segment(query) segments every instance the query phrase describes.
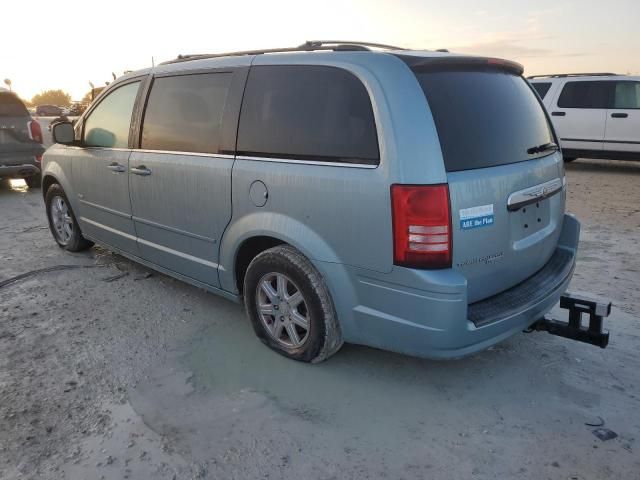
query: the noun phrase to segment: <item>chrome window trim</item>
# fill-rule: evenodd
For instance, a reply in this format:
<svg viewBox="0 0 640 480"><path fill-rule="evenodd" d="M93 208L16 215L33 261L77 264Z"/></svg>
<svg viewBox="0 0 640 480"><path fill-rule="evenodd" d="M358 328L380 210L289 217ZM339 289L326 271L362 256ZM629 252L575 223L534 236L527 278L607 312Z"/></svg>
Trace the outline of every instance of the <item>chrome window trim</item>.
<svg viewBox="0 0 640 480"><path fill-rule="evenodd" d="M507 209L510 211L515 211L525 206L542 200L551 197L563 189L563 180L560 178L556 178L551 180L510 194L507 201Z"/></svg>
<svg viewBox="0 0 640 480"><path fill-rule="evenodd" d="M236 157L234 155L226 154L211 153L197 152L175 151L164 150L142 149L131 149L133 153L139 152L144 153L168 154L171 155L186 155L208 157L214 157L226 159L233 159Z"/></svg>
<svg viewBox="0 0 640 480"><path fill-rule="evenodd" d="M372 169L376 169L380 165L375 165L355 163L331 162L306 160L290 159L253 156L243 156L239 155L235 158L239 160L260 161L282 163L299 164L311 165L340 167L349 168Z"/></svg>

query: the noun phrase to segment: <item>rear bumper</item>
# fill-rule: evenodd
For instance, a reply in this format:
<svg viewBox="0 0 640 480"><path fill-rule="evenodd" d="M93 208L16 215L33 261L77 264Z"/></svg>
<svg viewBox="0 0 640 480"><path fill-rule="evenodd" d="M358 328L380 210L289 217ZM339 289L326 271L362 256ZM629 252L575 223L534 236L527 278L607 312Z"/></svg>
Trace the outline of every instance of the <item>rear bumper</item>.
<svg viewBox="0 0 640 480"><path fill-rule="evenodd" d="M44 150L40 144L33 144L33 148L25 150L11 151L0 151L0 178L24 178L40 174L41 170L41 164L37 162L35 157L42 154Z"/></svg>
<svg viewBox="0 0 640 480"><path fill-rule="evenodd" d="M24 163L26 164L14 165L0 165L0 178L24 178L29 177L40 174L41 170L35 163Z"/></svg>
<svg viewBox="0 0 640 480"><path fill-rule="evenodd" d="M491 298L468 305L466 279L455 270L427 271L398 268L386 276L349 268L344 285L332 285L332 290L345 341L362 344L426 358L453 358L465 356L484 349L526 328L551 310L566 290L573 274L579 238L580 224L573 216L565 215L557 251L541 270L520 284ZM325 272L333 280L332 272Z"/></svg>

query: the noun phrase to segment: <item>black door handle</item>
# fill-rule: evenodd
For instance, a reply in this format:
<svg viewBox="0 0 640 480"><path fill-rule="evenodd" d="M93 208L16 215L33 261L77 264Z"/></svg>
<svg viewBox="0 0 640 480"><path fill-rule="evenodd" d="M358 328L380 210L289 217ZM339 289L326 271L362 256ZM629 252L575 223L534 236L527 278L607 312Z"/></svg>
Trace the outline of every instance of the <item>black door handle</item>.
<svg viewBox="0 0 640 480"><path fill-rule="evenodd" d="M552 112L551 116L566 116L566 112L561 112L555 111L557 112Z"/></svg>
<svg viewBox="0 0 640 480"><path fill-rule="evenodd" d="M613 118L627 118L628 116L628 114L626 113L612 113L611 116Z"/></svg>

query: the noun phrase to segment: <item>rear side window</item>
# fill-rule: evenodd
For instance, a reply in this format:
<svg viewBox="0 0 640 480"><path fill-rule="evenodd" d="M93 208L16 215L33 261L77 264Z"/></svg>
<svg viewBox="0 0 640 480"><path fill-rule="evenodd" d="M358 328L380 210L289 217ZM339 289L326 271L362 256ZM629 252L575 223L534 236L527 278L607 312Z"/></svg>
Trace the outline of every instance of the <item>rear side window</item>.
<svg viewBox="0 0 640 480"><path fill-rule="evenodd" d="M21 117L28 116L29 114L21 100L18 97L11 93L0 93L0 117Z"/></svg>
<svg viewBox="0 0 640 480"><path fill-rule="evenodd" d="M257 66L251 68L244 96L238 135L238 153L244 155L332 162L376 165L380 162L376 130L370 98L363 84L352 74L342 69L322 66Z"/></svg>
<svg viewBox="0 0 640 480"><path fill-rule="evenodd" d="M615 91L614 108L617 109L640 109L640 82L628 81L620 81L616 83Z"/></svg>
<svg viewBox="0 0 640 480"><path fill-rule="evenodd" d="M530 154L526 150L555 141L541 102L526 80L519 75L497 70L459 70L452 71L417 71L416 76L425 94L434 119L447 171L456 171L497 166L532 159L550 152Z"/></svg>
<svg viewBox="0 0 640 480"><path fill-rule="evenodd" d="M575 108L604 109L609 108L611 91L614 82L604 81L574 81L565 83L565 84L558 100L558 107L563 108Z"/></svg>
<svg viewBox="0 0 640 480"><path fill-rule="evenodd" d="M140 82L133 82L117 88L109 93L90 114L84 125L85 137L84 143L88 146L111 148L127 148L133 109L135 102Z"/></svg>
<svg viewBox="0 0 640 480"><path fill-rule="evenodd" d="M532 85L540 97L540 98L544 99L544 98L548 92L552 84L549 82L535 82L537 83L532 83Z"/></svg>
<svg viewBox="0 0 640 480"><path fill-rule="evenodd" d="M155 78L148 101L143 123L141 148L145 149L188 152L217 153L219 146L223 113L232 77L232 73L209 73Z"/></svg>

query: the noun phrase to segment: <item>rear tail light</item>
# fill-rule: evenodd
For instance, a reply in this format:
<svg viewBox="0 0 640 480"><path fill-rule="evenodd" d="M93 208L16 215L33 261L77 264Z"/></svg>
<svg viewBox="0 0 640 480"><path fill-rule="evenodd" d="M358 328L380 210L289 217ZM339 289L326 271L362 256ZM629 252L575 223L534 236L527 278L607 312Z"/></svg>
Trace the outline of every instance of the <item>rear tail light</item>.
<svg viewBox="0 0 640 480"><path fill-rule="evenodd" d="M451 268L452 251L451 242L451 223L448 184L439 185L391 185L391 191L394 245L394 264L414 268Z"/></svg>
<svg viewBox="0 0 640 480"><path fill-rule="evenodd" d="M42 159L42 155L35 155L35 157L34 158L37 163L41 163Z"/></svg>
<svg viewBox="0 0 640 480"><path fill-rule="evenodd" d="M39 122L35 121L36 120L32 120L28 122L28 126L30 138L38 143L43 143L42 131Z"/></svg>

